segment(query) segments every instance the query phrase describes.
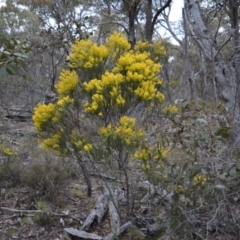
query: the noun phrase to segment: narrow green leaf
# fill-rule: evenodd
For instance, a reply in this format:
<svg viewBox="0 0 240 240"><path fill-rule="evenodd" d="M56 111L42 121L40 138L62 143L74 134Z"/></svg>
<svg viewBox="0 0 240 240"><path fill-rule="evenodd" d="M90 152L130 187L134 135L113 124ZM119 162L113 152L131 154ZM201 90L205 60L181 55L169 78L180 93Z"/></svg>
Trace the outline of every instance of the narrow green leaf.
<svg viewBox="0 0 240 240"><path fill-rule="evenodd" d="M7 68L6 69L7 73L11 75L13 75L13 73L11 69Z"/></svg>
<svg viewBox="0 0 240 240"><path fill-rule="evenodd" d="M23 58L27 58L27 56L26 55L19 52L15 52L17 53L13 53L13 55L19 57Z"/></svg>

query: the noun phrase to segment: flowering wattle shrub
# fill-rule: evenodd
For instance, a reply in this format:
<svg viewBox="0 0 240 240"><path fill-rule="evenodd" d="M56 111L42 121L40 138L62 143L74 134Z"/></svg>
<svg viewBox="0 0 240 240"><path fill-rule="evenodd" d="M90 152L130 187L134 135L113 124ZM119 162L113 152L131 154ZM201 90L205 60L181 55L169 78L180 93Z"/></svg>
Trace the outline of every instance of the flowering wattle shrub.
<svg viewBox="0 0 240 240"><path fill-rule="evenodd" d="M118 164L120 168L125 168L128 159L137 159L143 162L142 170L148 171L153 163L158 164L160 160L164 159L169 149L149 142L148 135L144 129L144 120L146 123L147 115L164 101L164 95L160 92L162 81L159 77L161 66L159 60L167 54L159 41L154 45L142 42L138 42L134 50L130 50L130 45L125 37L119 33L115 33L110 36L105 45L97 45L90 40L80 40L72 44L72 52L68 58L70 69L62 70L56 87L58 100L55 104L39 104L34 110L33 119L35 127L39 134L40 142L43 148L55 150L58 154L76 156L83 171L86 171L81 157L90 158L101 150L102 154L111 156ZM143 114L139 118L136 114L140 108ZM170 106L167 110L175 113L176 109ZM86 182L88 182L86 173L84 175Z"/></svg>

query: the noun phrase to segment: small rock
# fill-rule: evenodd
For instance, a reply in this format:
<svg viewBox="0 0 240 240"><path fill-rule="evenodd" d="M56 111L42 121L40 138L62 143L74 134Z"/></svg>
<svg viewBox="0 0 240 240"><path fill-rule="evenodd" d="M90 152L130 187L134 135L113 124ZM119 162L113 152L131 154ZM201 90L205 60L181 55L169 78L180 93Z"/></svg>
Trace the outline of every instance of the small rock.
<svg viewBox="0 0 240 240"><path fill-rule="evenodd" d="M17 219L17 225L18 223L21 227L22 223L22 220L19 216Z"/></svg>
<svg viewBox="0 0 240 240"><path fill-rule="evenodd" d="M31 230L28 235L28 237L37 237L37 234L35 230Z"/></svg>
<svg viewBox="0 0 240 240"><path fill-rule="evenodd" d="M14 225L14 222L10 219L8 219L4 222L9 225Z"/></svg>
<svg viewBox="0 0 240 240"><path fill-rule="evenodd" d="M63 218L60 218L60 224L63 226L65 226L65 222L64 222Z"/></svg>
<svg viewBox="0 0 240 240"><path fill-rule="evenodd" d="M45 228L41 228L38 232L38 236L44 235L45 231Z"/></svg>
<svg viewBox="0 0 240 240"><path fill-rule="evenodd" d="M6 190L7 189L3 188L1 190L1 196L4 196L6 192Z"/></svg>

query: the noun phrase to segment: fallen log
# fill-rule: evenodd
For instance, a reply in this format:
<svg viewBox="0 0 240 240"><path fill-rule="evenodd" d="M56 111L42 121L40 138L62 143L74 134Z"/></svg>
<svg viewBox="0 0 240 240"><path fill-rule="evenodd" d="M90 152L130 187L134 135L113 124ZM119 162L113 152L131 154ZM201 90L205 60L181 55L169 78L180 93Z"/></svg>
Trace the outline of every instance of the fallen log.
<svg viewBox="0 0 240 240"><path fill-rule="evenodd" d="M107 179L115 181L117 179L115 177L109 176L105 174L93 173L91 173L90 176L97 177L105 179Z"/></svg>
<svg viewBox="0 0 240 240"><path fill-rule="evenodd" d="M154 235L158 233L161 229L161 225L157 223L153 223L155 224L151 224L146 227L148 232L150 235Z"/></svg>
<svg viewBox="0 0 240 240"><path fill-rule="evenodd" d="M120 218L117 208L118 207L117 202L116 195L112 194L111 196L111 200L109 202L109 213L111 229L113 233L117 232L121 225Z"/></svg>
<svg viewBox="0 0 240 240"><path fill-rule="evenodd" d="M72 228L64 228L64 231L73 236L78 237L82 239L93 240L101 240L104 239L100 236L93 233L89 233L84 231L82 231Z"/></svg>
<svg viewBox="0 0 240 240"><path fill-rule="evenodd" d="M23 115L17 114L15 115L11 114L13 115L8 114L7 116L6 114L6 118L14 120L20 122L26 122L31 120L32 116L30 115Z"/></svg>
<svg viewBox="0 0 240 240"><path fill-rule="evenodd" d="M128 222L121 226L115 233L111 233L107 235L107 236L102 239L104 240L113 240L118 236L120 235L129 228L133 227L133 223L130 221L128 221Z"/></svg>
<svg viewBox="0 0 240 240"><path fill-rule="evenodd" d="M46 214L57 217L71 218L77 220L75 221L79 221L81 220L77 218L65 213L60 213L48 212L40 210L20 210L12 208L2 207L0 207L0 211L2 215L6 215L17 214L28 216L33 216L40 213L45 214Z"/></svg>
<svg viewBox="0 0 240 240"><path fill-rule="evenodd" d="M96 220L99 224L106 213L108 209L109 197L109 193L105 193L101 195L100 196L97 201L97 202L94 207L91 211L87 218L83 224L81 230L88 230L89 228L95 220Z"/></svg>
<svg viewBox="0 0 240 240"><path fill-rule="evenodd" d="M157 185L156 192L160 198L160 200L171 205L174 203L173 196L173 192L170 192L170 193L165 190L164 190L160 188L162 187L158 186ZM153 203L155 201L157 202L156 199L154 200L153 199Z"/></svg>
<svg viewBox="0 0 240 240"><path fill-rule="evenodd" d="M144 203L146 202L156 193L155 188L149 181L143 181L145 182L141 183L140 188L143 188L147 190L148 192L140 201L140 203Z"/></svg>
<svg viewBox="0 0 240 240"><path fill-rule="evenodd" d="M4 116L8 119L11 119L20 122L26 122L30 120L31 120L32 116L32 111L31 111L23 106L16 106L12 108L6 108L5 106L4 110L6 111L6 115Z"/></svg>
<svg viewBox="0 0 240 240"><path fill-rule="evenodd" d="M139 187L147 190L148 192L140 201L140 203L145 203L150 200L152 201L150 202L156 205L160 203L162 201L166 202L170 204L173 204L173 192L168 193L167 191L162 189L160 185L156 186L152 185L149 181L145 181L141 183Z"/></svg>
<svg viewBox="0 0 240 240"><path fill-rule="evenodd" d="M4 207L0 207L0 209L3 215L8 215L16 213L23 214L21 215L27 214L31 214L44 213L43 211L39 210L21 210L10 208Z"/></svg>

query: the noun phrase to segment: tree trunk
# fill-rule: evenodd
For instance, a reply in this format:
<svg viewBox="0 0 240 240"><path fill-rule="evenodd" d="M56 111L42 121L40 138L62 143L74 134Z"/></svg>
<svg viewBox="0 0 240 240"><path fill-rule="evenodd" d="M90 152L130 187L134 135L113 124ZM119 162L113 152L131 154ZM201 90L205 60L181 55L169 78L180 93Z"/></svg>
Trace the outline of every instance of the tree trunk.
<svg viewBox="0 0 240 240"><path fill-rule="evenodd" d="M77 156L78 163L82 171L84 178L85 181L87 185L87 193L88 197L91 197L92 193L92 186L89 173L87 168L81 157L82 156Z"/></svg>
<svg viewBox="0 0 240 240"><path fill-rule="evenodd" d="M135 0L131 2L130 3L125 0L124 2L127 4L128 8L128 16L129 20L128 33L128 40L131 45L132 50L133 49L136 43L135 28L135 21L139 8L138 10L139 4L139 0Z"/></svg>
<svg viewBox="0 0 240 240"><path fill-rule="evenodd" d="M200 49L201 63L201 70L200 70L202 74L199 75L202 76L203 80L201 92L201 96L203 100L206 100L206 93L208 88L207 77L207 69L206 60L204 54L203 55Z"/></svg>
<svg viewBox="0 0 240 240"><path fill-rule="evenodd" d="M193 37L199 46L202 52L209 61L214 63L213 69L216 81L220 89L220 93L219 94L227 110L231 111L232 116L234 123L235 127L239 121L240 113L240 109L239 104L236 100L237 80L236 75L231 72L236 70L230 68L227 64L222 57L220 52L217 47L203 21L198 1L194 0L184 0L185 16L187 23L187 25Z"/></svg>
<svg viewBox="0 0 240 240"><path fill-rule="evenodd" d="M153 16L152 11L153 6L152 5L152 0L147 0L147 2L145 8L146 21L145 26L145 37L146 41L151 42L152 42L153 29L152 28L152 20Z"/></svg>
<svg viewBox="0 0 240 240"><path fill-rule="evenodd" d="M173 101L172 96L170 91L169 82L170 84L169 68L169 63L167 60L162 66L161 73L162 71L162 77L164 80L166 91L166 100L170 102L172 102Z"/></svg>
<svg viewBox="0 0 240 240"><path fill-rule="evenodd" d="M151 42L152 42L153 35L154 31L154 28L157 22L159 15L161 15L166 8L170 7L172 0L168 0L158 9L154 15L154 17L152 12L153 8L152 0L147 0L145 12L146 16L145 31L145 35L146 41Z"/></svg>
<svg viewBox="0 0 240 240"><path fill-rule="evenodd" d="M192 69L191 64L189 57L189 53L188 44L189 46L188 39L189 41L188 30L186 24L186 20L184 12L185 11L183 8L183 15L184 31L185 35L183 48L184 52L184 66L185 78L187 81L187 93L190 93L190 100L195 102L195 103L197 107L197 101L196 86L194 76ZM189 100L189 96L187 96L188 98Z"/></svg>
<svg viewBox="0 0 240 240"><path fill-rule="evenodd" d="M240 43L239 24L239 8L240 4L238 0L228 0L225 4L225 12L226 12L230 19L232 32L234 49L233 58L233 68L235 69L236 87L236 95L235 99L237 103L234 107L234 112L236 111L240 104L240 96L239 92L240 88L240 62Z"/></svg>

